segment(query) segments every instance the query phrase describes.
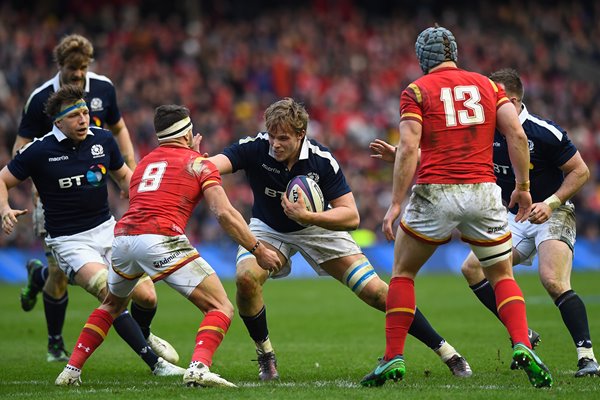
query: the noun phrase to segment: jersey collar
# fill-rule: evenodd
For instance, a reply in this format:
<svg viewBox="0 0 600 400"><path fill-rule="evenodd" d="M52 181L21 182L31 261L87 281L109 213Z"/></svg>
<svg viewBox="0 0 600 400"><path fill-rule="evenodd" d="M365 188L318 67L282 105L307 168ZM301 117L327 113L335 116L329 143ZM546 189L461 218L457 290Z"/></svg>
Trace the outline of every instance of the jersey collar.
<svg viewBox="0 0 600 400"><path fill-rule="evenodd" d="M525 104L522 103L522 108L520 113L519 114L519 120L522 126L529 116L529 113L525 105Z"/></svg>
<svg viewBox="0 0 600 400"><path fill-rule="evenodd" d="M60 72L59 72L53 77L52 82L54 92L58 91L60 88ZM86 73L85 84L85 90L84 88L85 93L89 93L90 82L89 75L90 74Z"/></svg>
<svg viewBox="0 0 600 400"><path fill-rule="evenodd" d="M64 140L69 138L54 124L53 123L53 128L51 132L50 133L54 135L58 142L62 142ZM88 135L94 135L92 131L89 128L87 134Z"/></svg>

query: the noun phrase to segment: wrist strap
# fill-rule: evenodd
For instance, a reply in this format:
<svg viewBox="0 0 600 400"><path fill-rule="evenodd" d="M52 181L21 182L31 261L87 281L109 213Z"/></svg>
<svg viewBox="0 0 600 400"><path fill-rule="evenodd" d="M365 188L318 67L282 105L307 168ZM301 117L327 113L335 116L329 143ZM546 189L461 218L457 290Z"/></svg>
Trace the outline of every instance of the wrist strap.
<svg viewBox="0 0 600 400"><path fill-rule="evenodd" d="M520 191L529 191L530 189L530 181L528 180L525 182L521 182L523 183L516 182L516 189Z"/></svg>
<svg viewBox="0 0 600 400"><path fill-rule="evenodd" d="M252 247L253 248L248 251L252 254L256 251L260 244L260 241L256 241L258 242Z"/></svg>
<svg viewBox="0 0 600 400"><path fill-rule="evenodd" d="M553 211L561 205L562 203L560 199L556 194L552 194L552 195L545 199L543 202L549 206Z"/></svg>

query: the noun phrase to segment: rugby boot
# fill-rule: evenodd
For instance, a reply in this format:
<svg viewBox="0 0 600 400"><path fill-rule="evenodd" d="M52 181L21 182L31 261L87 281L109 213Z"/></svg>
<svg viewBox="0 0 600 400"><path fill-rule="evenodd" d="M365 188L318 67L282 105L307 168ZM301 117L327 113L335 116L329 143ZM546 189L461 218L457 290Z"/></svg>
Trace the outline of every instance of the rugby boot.
<svg viewBox="0 0 600 400"><path fill-rule="evenodd" d="M524 370L528 376L530 382L535 388L547 387L551 387L553 383L553 379L548 369L535 353L524 345L518 342L513 348L513 360L517 362L518 368Z"/></svg>
<svg viewBox="0 0 600 400"><path fill-rule="evenodd" d="M406 370L403 356L399 355L386 362L382 357L379 362L379 363L373 371L364 377L360 382L361 385L367 387L373 387L382 386L386 381L391 379L395 381L402 380Z"/></svg>
<svg viewBox="0 0 600 400"><path fill-rule="evenodd" d="M26 263L27 275L27 285L21 289L20 298L21 306L23 310L27 312L32 310L36 304L37 298L38 293L43 289L33 282L33 276L34 272L44 267L43 263L38 259L31 259Z"/></svg>
<svg viewBox="0 0 600 400"><path fill-rule="evenodd" d="M257 360L259 368L259 380L264 381L279 380L279 375L277 369L277 360L274 352L266 352L264 353L257 350Z"/></svg>
<svg viewBox="0 0 600 400"><path fill-rule="evenodd" d="M579 359L577 365L578 369L574 376L576 377L593 376L600 376L600 366L597 361L586 357L582 357L584 358Z"/></svg>
<svg viewBox="0 0 600 400"><path fill-rule="evenodd" d="M177 364L179 360L179 356L177 352L171 344L165 340L157 336L152 333L150 333L147 339L147 342L153 351L160 357L172 364Z"/></svg>
<svg viewBox="0 0 600 400"><path fill-rule="evenodd" d="M472 377L472 371L466 359L457 353L447 360L445 363L448 367L454 376L463 378Z"/></svg>
<svg viewBox="0 0 600 400"><path fill-rule="evenodd" d="M195 387L199 386L204 387L237 387L237 386L216 374L210 371L208 367L199 361L194 367L190 366L185 372L183 379L184 384L191 387Z"/></svg>

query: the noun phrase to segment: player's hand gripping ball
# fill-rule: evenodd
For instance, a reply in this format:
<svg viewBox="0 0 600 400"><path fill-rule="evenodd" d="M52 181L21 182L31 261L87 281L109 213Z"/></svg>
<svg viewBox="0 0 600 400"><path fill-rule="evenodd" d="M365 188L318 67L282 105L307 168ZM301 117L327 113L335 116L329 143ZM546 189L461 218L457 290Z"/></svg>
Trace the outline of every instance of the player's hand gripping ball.
<svg viewBox="0 0 600 400"><path fill-rule="evenodd" d="M286 190L286 195L290 202L297 202L300 196L302 196L307 210L311 212L322 212L324 209L324 198L321 190L317 183L312 179L304 175L300 175L291 179L288 184Z"/></svg>

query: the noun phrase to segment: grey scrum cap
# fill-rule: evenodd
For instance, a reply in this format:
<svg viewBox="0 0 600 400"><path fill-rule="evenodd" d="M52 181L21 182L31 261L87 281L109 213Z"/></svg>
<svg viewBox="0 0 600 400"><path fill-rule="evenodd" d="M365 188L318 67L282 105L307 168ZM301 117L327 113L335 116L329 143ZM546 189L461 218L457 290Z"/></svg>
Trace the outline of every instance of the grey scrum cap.
<svg viewBox="0 0 600 400"><path fill-rule="evenodd" d="M421 32L416 40L415 47L417 57L421 68L426 75L432 67L433 68L445 61L457 61L457 43L452 33L447 29L436 25L435 27L430 27Z"/></svg>

